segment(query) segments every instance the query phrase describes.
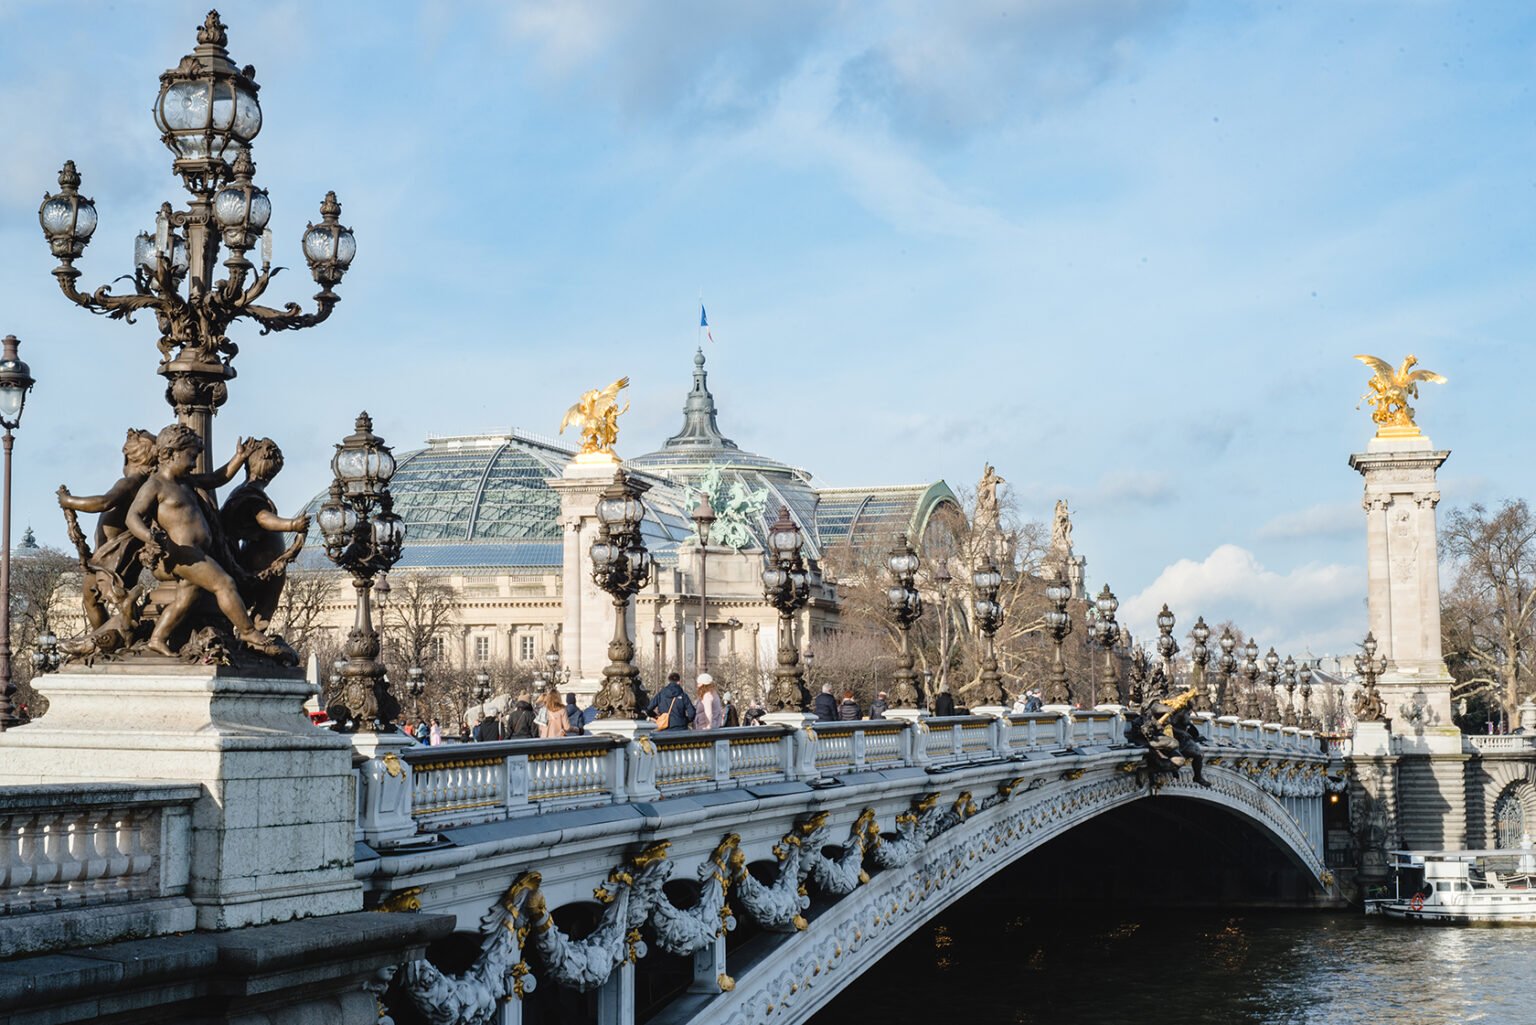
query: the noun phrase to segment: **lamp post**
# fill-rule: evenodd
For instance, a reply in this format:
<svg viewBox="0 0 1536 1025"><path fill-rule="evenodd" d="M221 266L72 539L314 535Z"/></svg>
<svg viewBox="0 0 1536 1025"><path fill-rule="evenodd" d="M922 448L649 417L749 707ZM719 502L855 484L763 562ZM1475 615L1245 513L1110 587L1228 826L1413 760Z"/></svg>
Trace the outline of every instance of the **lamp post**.
<svg viewBox="0 0 1536 1025"><path fill-rule="evenodd" d="M699 546L700 566L699 591L699 615L696 658L697 670L701 674L707 671L708 664L707 581L707 557L710 532L716 517L708 495L701 491L697 505L691 514Z"/></svg>
<svg viewBox="0 0 1536 1025"><path fill-rule="evenodd" d="M338 444L332 460L333 478L328 499L321 505L317 517L328 559L352 575L357 597L356 617L345 647L346 662L341 674L349 684L356 683L362 695L358 729L365 732L390 732L401 708L390 692L383 665L379 661L380 639L372 620L370 595L376 578L399 560L406 533L405 522L392 511L393 500L388 485L396 466L390 447L372 432L372 420L365 411L356 418L354 433Z"/></svg>
<svg viewBox="0 0 1536 1025"><path fill-rule="evenodd" d="M900 644L897 667L893 675L895 681L890 694L891 707L899 709L918 709L924 697L918 690L913 658L910 648L910 628L921 616L923 609L921 596L916 586L915 579L921 560L909 544L907 534L897 534L895 545L888 554L887 565L893 583L887 592L888 605L899 630Z"/></svg>
<svg viewBox="0 0 1536 1025"><path fill-rule="evenodd" d="M990 556L986 556L984 563L973 573L972 580L976 595L974 603L977 627L983 638L983 647L979 685L977 692L979 706L999 709L999 715L1006 710L1007 696L1001 680L995 650L995 634L1004 622L1005 614L997 599L1003 577ZM944 661L941 657L940 674L941 687L944 677Z"/></svg>
<svg viewBox="0 0 1536 1025"><path fill-rule="evenodd" d="M552 643L544 656L550 682L558 689L562 690L569 681L571 672L568 666L562 666L560 654L556 647Z"/></svg>
<svg viewBox="0 0 1536 1025"><path fill-rule="evenodd" d="M46 627L37 635L34 644L35 649L32 657L35 675L44 675L57 671L61 664L62 657L58 646L57 637L50 628Z"/></svg>
<svg viewBox="0 0 1536 1025"><path fill-rule="evenodd" d="M1248 683L1242 704L1250 719L1258 719L1262 717L1262 711L1258 706L1257 680L1260 672L1260 666L1258 660L1259 650L1255 641L1251 637L1244 648L1244 659L1240 670Z"/></svg>
<svg viewBox="0 0 1536 1025"><path fill-rule="evenodd" d="M805 713L809 706L809 700L793 632L793 616L809 601L809 582L802 555L803 542L799 528L790 516L787 507L781 506L778 516L769 529L770 564L762 573L765 598L779 614L777 658L773 689L768 702L770 711L778 713Z"/></svg>
<svg viewBox="0 0 1536 1025"><path fill-rule="evenodd" d="M1214 713L1219 716L1227 714L1229 696L1235 697L1235 693L1228 695L1234 689L1231 685L1238 666L1238 661L1234 653L1236 640L1229 627L1225 627L1219 642L1221 653L1218 659L1218 667L1221 677L1213 709Z"/></svg>
<svg viewBox="0 0 1536 1025"><path fill-rule="evenodd" d="M13 705L12 654L10 636L11 503L13 431L19 427L27 395L35 383L28 366L18 355L19 340L13 335L7 335L3 340L3 352L0 356L0 424L4 429L3 441L4 457L3 510L0 514L0 544L4 545L0 558L0 732L20 724Z"/></svg>
<svg viewBox="0 0 1536 1025"><path fill-rule="evenodd" d="M1163 678L1159 688L1159 697L1169 696L1173 687L1174 666L1173 658L1180 648L1172 634L1177 620L1165 602L1156 618L1156 623L1159 633L1157 641L1157 649L1162 662Z"/></svg>
<svg viewBox="0 0 1536 1025"><path fill-rule="evenodd" d="M593 582L612 597L615 614L614 634L608 648L609 664L603 668L604 684L596 699L599 718L642 720L647 697L633 661L634 647L629 637L628 610L631 598L647 584L653 563L639 531L645 509L640 498L650 487L617 469L611 485L599 495L596 511L600 529L590 548Z"/></svg>
<svg viewBox="0 0 1536 1025"><path fill-rule="evenodd" d="M1384 706L1377 688L1377 677L1386 671L1387 661L1385 657L1377 658L1376 653L1378 645L1373 632L1368 633L1362 645L1364 655L1357 655L1354 661L1356 670L1364 680L1363 688L1355 700L1355 714L1358 721L1380 722L1385 720Z"/></svg>
<svg viewBox="0 0 1536 1025"><path fill-rule="evenodd" d="M666 634L666 630L662 624L659 611L654 620L652 630L654 666L658 676L663 675L664 662L663 647Z"/></svg>
<svg viewBox="0 0 1536 1025"><path fill-rule="evenodd" d="M1098 614L1095 630L1095 638L1104 649L1104 658L1099 689L1099 700L1103 703L1124 703L1118 682L1115 664L1114 649L1120 638L1121 629L1115 618L1119 602L1106 583L1094 604Z"/></svg>
<svg viewBox="0 0 1536 1025"><path fill-rule="evenodd" d="M1280 717L1278 690L1281 681L1279 671L1281 661L1273 645L1266 654L1264 659L1265 671L1264 676L1266 692L1266 696L1273 705L1275 714L1273 718L1277 721Z"/></svg>
<svg viewBox="0 0 1536 1025"><path fill-rule="evenodd" d="M58 264L53 273L64 296L91 312L129 321L137 310L152 310L160 331L158 372L167 379L166 397L181 423L197 432L204 445L197 469L207 471L212 457L212 418L225 401L237 348L228 337L229 326L241 317L254 320L265 332L313 327L328 318L339 299L334 290L356 254L355 237L340 221L341 208L333 191L320 203L320 223L309 222L302 236L302 251L320 291L314 296L317 311L305 314L294 302L275 309L258 303L278 268L271 267L270 199L253 181L252 142L263 125L253 68L240 69L228 55L226 27L212 11L197 32L197 48L164 74L153 110L163 143L174 153L173 170L191 197L185 210L162 204L153 233L142 232L135 241L132 292L114 296L108 286L81 293L76 286L81 273L73 264L82 255L98 223L93 201L79 194L81 178L73 161L66 161L58 177L60 192L46 195L38 219ZM257 272L246 255L261 241L262 265ZM220 245L227 253L219 278Z"/></svg>
<svg viewBox="0 0 1536 1025"><path fill-rule="evenodd" d="M953 579L947 569L947 559L941 558L933 576L936 591L939 603L940 646L939 653L939 678L941 687L947 683L949 653L949 630L950 620L948 600L949 589ZM995 589L988 601L996 602ZM988 557L987 564L992 566L992 560ZM999 574L999 586L1001 578Z"/></svg>
<svg viewBox="0 0 1536 1025"><path fill-rule="evenodd" d="M1312 668L1303 661L1298 670L1298 680L1302 697L1302 708L1300 722L1301 728L1315 731L1319 729L1319 722L1312 710L1310 704L1313 674Z"/></svg>
<svg viewBox="0 0 1536 1025"><path fill-rule="evenodd" d="M1284 660L1282 671L1282 677L1285 690L1287 694L1286 706L1283 713L1283 726L1296 727L1299 723L1295 702L1295 696L1298 683L1297 668L1294 658L1289 655Z"/></svg>
<svg viewBox="0 0 1536 1025"><path fill-rule="evenodd" d="M424 693L425 687L425 672L423 667L419 665L412 665L408 670L408 676L407 689L412 699L412 713L419 721L420 715L420 700Z"/></svg>
<svg viewBox="0 0 1536 1025"><path fill-rule="evenodd" d="M1200 700L1209 708L1214 708L1216 700L1215 688L1207 682L1207 667L1210 656L1210 650L1207 644L1211 631L1202 616L1197 616L1197 622L1190 632L1193 645L1190 653L1191 667L1191 686L1199 688Z"/></svg>
<svg viewBox="0 0 1536 1025"><path fill-rule="evenodd" d="M1052 581L1045 589L1046 598L1052 607L1045 612L1043 618L1054 642L1054 652L1047 704L1072 704L1072 697L1063 652L1064 638L1071 633L1072 625L1067 609L1072 593L1059 565Z"/></svg>

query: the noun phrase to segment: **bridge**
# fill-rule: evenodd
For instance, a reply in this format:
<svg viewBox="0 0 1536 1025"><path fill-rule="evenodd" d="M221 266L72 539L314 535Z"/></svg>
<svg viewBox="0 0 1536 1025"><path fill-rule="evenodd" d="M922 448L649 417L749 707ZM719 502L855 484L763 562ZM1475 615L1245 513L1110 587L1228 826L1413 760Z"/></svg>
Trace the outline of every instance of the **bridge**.
<svg viewBox="0 0 1536 1025"><path fill-rule="evenodd" d="M1261 722L1203 716L1209 786L1195 785L1187 769L1163 782L1148 780L1139 750L1125 744L1118 710L877 721L652 734L628 740L605 736L413 749L359 766L360 832L383 836L408 803L411 835L361 848L355 869L372 907L452 915L454 935L396 973L386 996L430 1022L520 1022L526 1004L576 1000L579 1017L609 1025L633 1022L639 998L652 1022L798 1023L930 918L1028 853L1100 816L1152 802L1169 809L1202 805L1262 840L1289 869L1289 898L1296 903L1338 903L1339 889L1323 858L1324 794L1344 788L1342 771L1329 775L1327 746L1311 733Z"/></svg>

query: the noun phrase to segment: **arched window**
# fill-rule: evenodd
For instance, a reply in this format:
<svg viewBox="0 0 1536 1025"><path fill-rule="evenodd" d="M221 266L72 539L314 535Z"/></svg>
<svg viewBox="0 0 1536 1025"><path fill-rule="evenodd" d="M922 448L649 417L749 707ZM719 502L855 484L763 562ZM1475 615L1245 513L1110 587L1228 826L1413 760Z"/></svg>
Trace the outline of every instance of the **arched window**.
<svg viewBox="0 0 1536 1025"><path fill-rule="evenodd" d="M1527 829L1525 810L1517 790L1512 788L1506 791L1497 801L1494 810L1497 844L1498 848L1507 849L1518 848Z"/></svg>

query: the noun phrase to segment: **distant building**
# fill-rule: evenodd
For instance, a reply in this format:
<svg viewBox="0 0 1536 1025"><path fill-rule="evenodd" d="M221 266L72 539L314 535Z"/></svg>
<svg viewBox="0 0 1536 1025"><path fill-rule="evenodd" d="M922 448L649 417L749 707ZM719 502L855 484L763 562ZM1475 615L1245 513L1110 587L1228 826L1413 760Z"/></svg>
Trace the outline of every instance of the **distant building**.
<svg viewBox="0 0 1536 1025"><path fill-rule="evenodd" d="M697 665L701 552L690 516L703 489L717 516L707 552L707 659L714 666L734 656L738 663L767 673L775 663L777 613L763 599L761 576L767 529L783 505L803 531L806 557L812 561L812 599L799 620L802 647L837 626L840 605L836 587L818 571L824 553L839 545L888 547L898 532L920 540L942 508L961 509L955 495L943 481L915 485L833 489L819 485L807 470L744 450L721 433L701 351L695 354L692 387L685 400L683 428L655 450L623 461L626 468L649 484L643 533L657 566L650 586L635 599L634 624L637 654L675 668ZM430 642L435 656L462 667L502 660L541 664L546 651L577 650L561 636L563 548L559 496L547 483L560 476L576 452L558 441L517 430L474 435L428 437L425 448L400 454L391 487L397 512L407 522L407 545L391 576L396 583L409 574L430 574L452 589L454 624ZM354 601L347 587L324 615L340 639L350 624ZM599 683L593 666L582 666L568 688L580 694L594 693ZM305 568L328 569L316 530L301 562Z"/></svg>

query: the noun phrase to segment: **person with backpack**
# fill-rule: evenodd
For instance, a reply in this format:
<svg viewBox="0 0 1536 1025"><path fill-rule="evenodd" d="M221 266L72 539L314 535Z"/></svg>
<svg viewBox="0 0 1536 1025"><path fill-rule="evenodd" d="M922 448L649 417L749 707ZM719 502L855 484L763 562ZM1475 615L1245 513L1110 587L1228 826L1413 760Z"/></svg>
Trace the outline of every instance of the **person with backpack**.
<svg viewBox="0 0 1536 1025"><path fill-rule="evenodd" d="M584 732L582 714L578 707L574 693L568 692L565 699L565 711L569 727L567 735L580 735Z"/></svg>
<svg viewBox="0 0 1536 1025"><path fill-rule="evenodd" d="M657 729L680 730L687 730L695 717L695 708L680 684L680 675L676 672L668 674L668 682L653 698L646 708L647 714L657 721Z"/></svg>
<svg viewBox="0 0 1536 1025"><path fill-rule="evenodd" d="M524 739L537 737L537 731L534 710L526 693L519 695L513 706L509 719L508 739Z"/></svg>

